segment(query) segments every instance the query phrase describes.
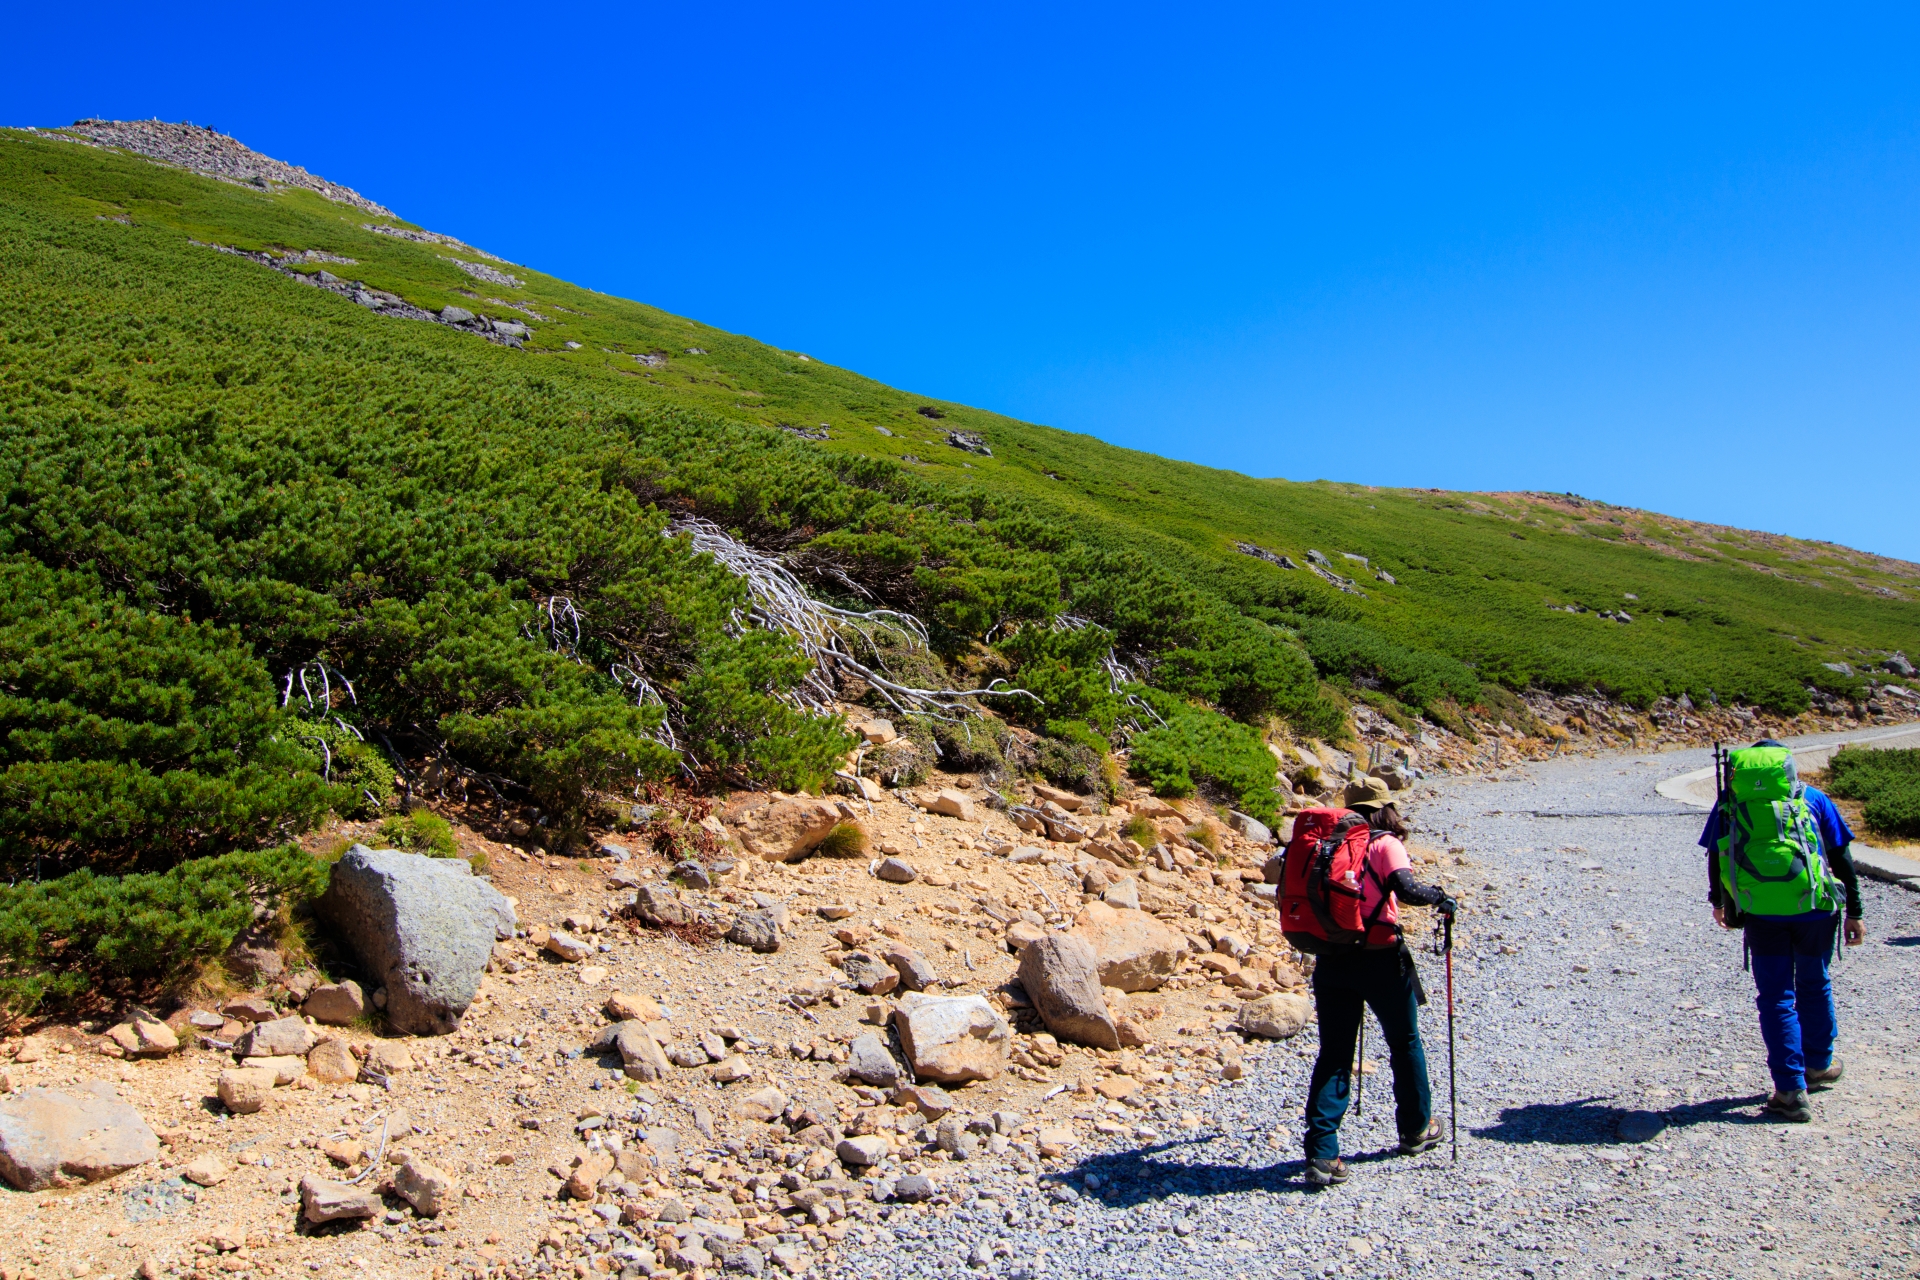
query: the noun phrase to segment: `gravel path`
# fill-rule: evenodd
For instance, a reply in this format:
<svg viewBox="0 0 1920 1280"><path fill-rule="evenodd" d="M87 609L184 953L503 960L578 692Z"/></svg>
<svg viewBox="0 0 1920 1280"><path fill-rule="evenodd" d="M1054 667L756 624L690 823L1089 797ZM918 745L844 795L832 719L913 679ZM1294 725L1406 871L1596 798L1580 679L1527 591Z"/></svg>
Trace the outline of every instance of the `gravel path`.
<svg viewBox="0 0 1920 1280"><path fill-rule="evenodd" d="M1769 1084L1738 936L1712 926L1696 842L1703 817L1655 794L1655 783L1711 760L1695 752L1555 761L1481 780L1448 781L1409 808L1423 843L1464 850L1468 864L1448 869L1468 894L1456 964L1462 1142L1457 1167L1443 1150L1412 1160L1388 1156L1394 1139L1385 1062L1370 1080L1364 1118L1349 1117L1342 1138L1355 1174L1343 1188L1310 1192L1300 1179L1300 1112L1314 1048L1312 1029L1251 1059L1248 1077L1199 1104L1201 1127L1184 1130L1171 1110L1158 1115L1168 1137L1146 1146L1083 1147L1065 1176L943 1170L953 1205L894 1209L883 1226L863 1228L834 1273L887 1279L988 1270L1003 1276L1664 1276L1920 1274L1920 1063L1911 1050L1920 1027L1920 894L1866 882L1867 945L1850 950L1836 974L1846 1081L1815 1099L1815 1123L1792 1127L1760 1118ZM1439 960L1421 956L1432 1004L1422 1016L1440 1114L1446 1106L1445 1008ZM1627 1115L1660 1126L1651 1141L1620 1141Z"/></svg>

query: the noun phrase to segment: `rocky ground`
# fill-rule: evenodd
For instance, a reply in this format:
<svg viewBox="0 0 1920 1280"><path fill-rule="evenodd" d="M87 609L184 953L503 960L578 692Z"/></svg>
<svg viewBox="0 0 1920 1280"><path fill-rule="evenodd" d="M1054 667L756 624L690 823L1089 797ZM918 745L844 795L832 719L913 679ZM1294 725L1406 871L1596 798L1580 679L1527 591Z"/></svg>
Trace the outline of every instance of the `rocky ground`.
<svg viewBox="0 0 1920 1280"><path fill-rule="evenodd" d="M1473 851L1471 867L1453 870L1464 908L1456 967L1461 1143L1457 1166L1445 1149L1414 1160L1397 1158L1383 1062L1361 1119L1349 1118L1343 1137L1356 1170L1348 1186L1315 1193L1300 1179L1300 1109L1314 1050L1310 1028L1202 1105L1200 1126L1151 1142L1103 1142L1029 1187L1005 1172L963 1172L949 1208L898 1210L844 1264L853 1276L960 1274L971 1266L1009 1275L1332 1275L1667 1276L1908 1274L1918 1272L1916 1066L1910 1050L1920 1023L1912 992L1920 897L1869 881L1865 885L1869 943L1849 952L1836 971L1846 1079L1816 1099L1812 1125L1769 1124L1760 1113L1769 1085L1737 937L1711 925L1696 846L1701 816L1656 797L1654 783L1707 761L1695 752L1555 761L1482 779L1449 781L1411 807L1428 839ZM1445 1004L1438 998L1422 1017L1441 1106L1445 1107ZM1421 957L1430 991L1443 990L1438 960Z"/></svg>
<svg viewBox="0 0 1920 1280"><path fill-rule="evenodd" d="M159 1023L50 1025L0 1043L7 1107L42 1087L123 1111L151 1133L114 1176L0 1195L0 1277L286 1275L492 1276L760 1272L831 1274L1234 1269L1393 1275L1468 1262L1504 1274L1724 1274L1744 1262L1813 1271L1842 1256L1906 1267L1912 1222L1911 1002L1878 995L1910 988L1914 898L1870 885L1871 942L1840 969L1850 1079L1821 1100L1816 1124L1787 1130L1757 1121L1764 1074L1736 943L1705 924L1695 818L1654 795L1653 783L1705 760L1700 752L1556 759L1485 777L1429 780L1407 794L1420 876L1445 878L1465 905L1459 940L1463 1161L1389 1159L1384 1076L1347 1132L1358 1170L1353 1185L1313 1196L1298 1181L1298 1115L1314 1032L1299 1032L1301 962L1276 935L1260 869L1272 848L1205 805L1133 794L1111 808L1022 784L1033 810L989 808L977 779L936 775L922 788L823 799L743 796L667 841L675 858L704 842L707 886L668 891L669 861L642 833L609 835L585 857L558 857L460 825L458 839L517 911L517 937L495 945L477 997L452 1036L398 1036L365 991L322 988L299 965L246 991L187 1003ZM1094 1049L1049 1036L1020 977L1020 948L1071 934L1091 945ZM870 841L856 856L768 861L852 817ZM1639 1146L1613 1141L1625 1112L1655 1113L1665 1128ZM1798 1200L1754 1202L1750 1188L1811 1174ZM921 1021L930 1001L965 1014L940 1044ZM914 1061L943 1064L945 1088L900 1079ZM679 912L663 929L634 918L634 899ZM1437 1006L1426 1014L1436 1073L1444 1066ZM349 825L318 838L337 846L372 834ZM315 1225L312 1203L361 1216Z"/></svg>

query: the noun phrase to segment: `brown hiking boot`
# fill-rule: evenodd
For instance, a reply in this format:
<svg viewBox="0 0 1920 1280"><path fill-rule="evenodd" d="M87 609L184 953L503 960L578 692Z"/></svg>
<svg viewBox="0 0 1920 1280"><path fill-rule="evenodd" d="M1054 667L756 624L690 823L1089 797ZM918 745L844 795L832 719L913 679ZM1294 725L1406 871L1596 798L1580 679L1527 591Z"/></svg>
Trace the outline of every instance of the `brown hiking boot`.
<svg viewBox="0 0 1920 1280"><path fill-rule="evenodd" d="M1312 1159L1307 1162L1306 1177L1311 1184L1323 1187L1343 1183L1349 1178L1349 1171L1343 1159L1337 1157L1331 1160L1319 1159Z"/></svg>
<svg viewBox="0 0 1920 1280"><path fill-rule="evenodd" d="M1839 1057L1835 1057L1827 1068L1805 1071L1805 1077L1809 1090L1822 1090L1830 1088L1842 1078L1844 1073L1844 1063Z"/></svg>
<svg viewBox="0 0 1920 1280"><path fill-rule="evenodd" d="M1811 1121L1812 1115L1806 1090L1775 1091L1764 1108L1769 1114L1792 1123L1807 1123Z"/></svg>
<svg viewBox="0 0 1920 1280"><path fill-rule="evenodd" d="M1444 1138L1443 1125L1435 1118L1422 1133L1412 1136L1404 1136L1400 1139L1398 1150L1401 1155L1412 1156L1423 1153L1441 1144Z"/></svg>

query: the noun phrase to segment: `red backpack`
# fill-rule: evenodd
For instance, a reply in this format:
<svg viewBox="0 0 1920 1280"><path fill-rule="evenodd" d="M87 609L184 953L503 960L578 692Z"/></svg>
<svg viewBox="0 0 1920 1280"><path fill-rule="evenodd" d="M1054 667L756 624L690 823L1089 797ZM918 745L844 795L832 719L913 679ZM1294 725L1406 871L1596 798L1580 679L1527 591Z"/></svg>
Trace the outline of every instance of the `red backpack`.
<svg viewBox="0 0 1920 1280"><path fill-rule="evenodd" d="M1286 849L1277 900L1284 936L1293 947L1311 956L1365 945L1375 930L1375 920L1363 919L1361 877L1371 874L1367 856L1372 833L1365 815L1339 808L1310 808L1295 814L1292 837ZM1385 893L1375 915L1385 906Z"/></svg>

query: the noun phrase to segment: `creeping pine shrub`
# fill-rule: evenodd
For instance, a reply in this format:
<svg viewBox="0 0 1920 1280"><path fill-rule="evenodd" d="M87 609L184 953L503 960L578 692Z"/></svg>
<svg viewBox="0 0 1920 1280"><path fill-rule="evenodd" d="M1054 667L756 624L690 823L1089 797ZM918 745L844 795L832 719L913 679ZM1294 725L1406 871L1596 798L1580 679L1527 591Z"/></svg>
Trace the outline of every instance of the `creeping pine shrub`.
<svg viewBox="0 0 1920 1280"><path fill-rule="evenodd" d="M1161 796L1190 796L1203 781L1233 797L1235 807L1267 823L1276 816L1275 763L1259 733L1216 712L1185 705L1163 695L1152 699L1165 724L1133 736L1130 768Z"/></svg>
<svg viewBox="0 0 1920 1280"><path fill-rule="evenodd" d="M1867 825L1876 831L1903 837L1920 837L1920 749L1882 750L1848 748L1835 753L1828 770L1831 794L1865 802L1863 816Z"/></svg>
<svg viewBox="0 0 1920 1280"><path fill-rule="evenodd" d="M112 597L88 574L56 570L17 557L0 560L0 871L10 877L43 875L80 864L104 871L154 867L291 833L316 820L347 794L321 781L318 759L280 707L266 669L237 631L136 608Z"/></svg>
<svg viewBox="0 0 1920 1280"><path fill-rule="evenodd" d="M108 877L83 869L58 879L0 888L0 1007L14 1019L83 1000L138 998L179 979L226 949L254 917L256 901L272 910L305 902L324 888L326 866L294 845L187 861L165 872Z"/></svg>
<svg viewBox="0 0 1920 1280"><path fill-rule="evenodd" d="M297 742L320 754L325 780L335 787L339 798L335 808L344 818L366 819L384 810L396 794L396 772L382 752L333 720L296 720L290 730Z"/></svg>
<svg viewBox="0 0 1920 1280"><path fill-rule="evenodd" d="M843 822L836 825L814 850L817 855L832 858L855 858L867 856L868 851L868 839L861 827L856 824Z"/></svg>

